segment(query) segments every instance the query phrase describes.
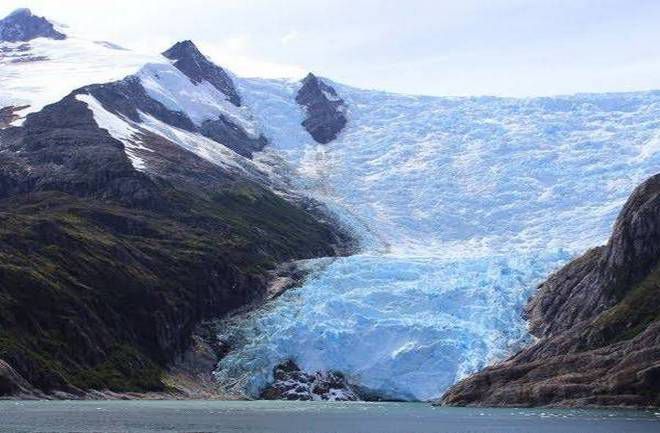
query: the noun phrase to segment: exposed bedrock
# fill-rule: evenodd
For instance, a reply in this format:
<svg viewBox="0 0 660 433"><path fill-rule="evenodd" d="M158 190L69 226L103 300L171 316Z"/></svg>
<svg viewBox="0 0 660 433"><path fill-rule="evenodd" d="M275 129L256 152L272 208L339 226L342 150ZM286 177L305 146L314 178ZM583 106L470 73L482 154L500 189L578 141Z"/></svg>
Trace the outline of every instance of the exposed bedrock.
<svg viewBox="0 0 660 433"><path fill-rule="evenodd" d="M171 126L191 132L199 133L230 149L244 157L251 158L253 153L261 150L269 143L263 135L253 137L238 125L222 115L218 115L217 118L205 120L202 124L196 124L183 112L170 110L161 103L148 95L139 77L135 76L129 76L122 80L107 84L91 85L77 91L77 93L88 93L95 97L108 111L122 116L136 123L142 123L140 113L145 113Z"/></svg>
<svg viewBox="0 0 660 433"><path fill-rule="evenodd" d="M334 140L347 124L346 109L346 105L344 101L337 93L335 89L311 73L303 79L301 88L296 95L296 102L303 107L306 112L306 118L302 124L317 143L326 144Z"/></svg>
<svg viewBox="0 0 660 433"><path fill-rule="evenodd" d="M0 41L12 42L27 41L40 37L44 37L57 40L65 39L67 36L54 29L54 25L44 18L33 15L29 9L23 8L16 10L0 21Z"/></svg>
<svg viewBox="0 0 660 433"><path fill-rule="evenodd" d="M530 331L540 340L505 361L490 367L456 384L443 397L440 403L452 405L533 406L541 405L564 406L660 406L660 234L660 175L655 175L636 188L618 216L610 239L605 246L592 249L551 275L529 302L525 312L530 322Z"/></svg>
<svg viewBox="0 0 660 433"><path fill-rule="evenodd" d="M192 344L191 333L201 320L215 317L265 297L271 272L280 262L339 254L350 240L335 225L301 202L287 201L253 180L213 164L155 134L143 136L153 151L150 162L160 170L147 173L136 170L125 153L124 144L98 126L89 107L73 94L27 117L23 126L0 129L0 341L0 395L49 395L80 396L89 390L134 391L164 391L165 369ZM128 116L130 105L122 106L126 99L117 98L116 111Z"/></svg>
<svg viewBox="0 0 660 433"><path fill-rule="evenodd" d="M322 372L308 373L301 371L295 363L290 360L276 366L273 373L274 382L261 392L260 398L268 400L319 400L342 401L356 401L361 399L357 390L352 387L341 372Z"/></svg>
<svg viewBox="0 0 660 433"><path fill-rule="evenodd" d="M197 84L203 81L207 81L218 90L226 95L231 103L237 106L241 106L241 98L231 78L226 71L209 60L203 55L192 41L188 40L177 43L161 54L174 61L174 66L190 78L193 83Z"/></svg>

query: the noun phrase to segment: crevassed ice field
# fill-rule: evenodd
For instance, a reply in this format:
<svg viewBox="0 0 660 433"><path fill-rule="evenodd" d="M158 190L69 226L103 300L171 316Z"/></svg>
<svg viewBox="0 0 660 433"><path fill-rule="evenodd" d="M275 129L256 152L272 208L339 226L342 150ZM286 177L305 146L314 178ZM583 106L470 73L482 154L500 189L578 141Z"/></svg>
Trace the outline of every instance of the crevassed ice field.
<svg viewBox="0 0 660 433"><path fill-rule="evenodd" d="M219 365L215 375L231 390L254 395L272 376L272 367L286 359L294 359L303 370L342 370L355 382L392 398L427 400L438 396L456 380L511 352L527 338L526 325L520 318L521 308L538 283L559 266L587 248L605 242L617 213L636 184L660 168L660 92L594 95L530 99L417 97L360 90L333 84L349 106L349 124L338 140L325 146L315 145L300 125L303 114L292 99L298 86L290 82L240 79L241 91L272 143L270 154L260 156L264 162L284 158L298 187L331 207L364 242L361 254L332 261L320 260L305 263L317 272L299 289L291 290L266 307L228 322L227 332L219 337L231 341L234 349Z"/></svg>

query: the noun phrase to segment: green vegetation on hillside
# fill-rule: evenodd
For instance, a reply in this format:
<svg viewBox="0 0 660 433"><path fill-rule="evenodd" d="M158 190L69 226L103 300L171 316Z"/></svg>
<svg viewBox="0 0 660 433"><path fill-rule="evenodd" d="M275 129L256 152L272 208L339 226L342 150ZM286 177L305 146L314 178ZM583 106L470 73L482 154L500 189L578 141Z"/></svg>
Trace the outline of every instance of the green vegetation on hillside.
<svg viewBox="0 0 660 433"><path fill-rule="evenodd" d="M165 387L160 379L164 366L187 347L193 327L203 318L217 316L258 299L263 295L268 271L282 261L334 254L333 245L337 243L336 232L311 214L260 187L245 183L215 193L209 199L170 189L167 203L160 209L134 209L108 201L77 197L59 192L44 192L12 197L0 202L0 356L33 385L44 390L65 389L70 385L85 389L110 389L116 391L160 391Z"/></svg>

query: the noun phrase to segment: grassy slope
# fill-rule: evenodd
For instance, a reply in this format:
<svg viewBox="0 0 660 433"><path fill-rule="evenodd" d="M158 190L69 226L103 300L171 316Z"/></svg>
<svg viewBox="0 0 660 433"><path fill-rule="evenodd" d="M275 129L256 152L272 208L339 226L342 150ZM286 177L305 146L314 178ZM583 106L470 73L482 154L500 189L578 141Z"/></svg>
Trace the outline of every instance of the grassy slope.
<svg viewBox="0 0 660 433"><path fill-rule="evenodd" d="M618 303L597 317L591 325L589 331L590 348L600 347L634 338L643 332L653 323L660 320L660 265L657 265L653 271L641 282L633 286L625 292Z"/></svg>
<svg viewBox="0 0 660 433"><path fill-rule="evenodd" d="M166 211L135 210L105 201L79 198L62 193L48 192L5 199L0 203L0 358L10 363L32 384L44 390L66 389L69 384L85 389L106 388L117 391L163 390L161 375L163 366L186 347L192 327L202 318L223 313L258 298L263 290L267 273L276 263L286 260L334 254L331 247L335 240L332 231L309 214L269 192L249 184L242 184L214 194L211 199L202 199L173 190Z"/></svg>

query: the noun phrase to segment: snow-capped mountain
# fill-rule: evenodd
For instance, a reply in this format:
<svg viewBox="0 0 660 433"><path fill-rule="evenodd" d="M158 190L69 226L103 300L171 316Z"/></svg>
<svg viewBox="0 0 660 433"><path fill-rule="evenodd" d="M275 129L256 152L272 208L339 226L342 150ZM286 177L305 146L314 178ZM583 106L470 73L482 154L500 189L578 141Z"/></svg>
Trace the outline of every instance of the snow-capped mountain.
<svg viewBox="0 0 660 433"><path fill-rule="evenodd" d="M255 397L272 381L275 367L290 360L307 373L339 371L353 384L385 398L425 400L437 397L459 379L518 348L529 337L520 314L526 299L545 277L576 254L605 240L615 217L635 185L656 171L660 160L660 92L653 92L518 99L482 97L448 98L402 95L353 88L311 74L300 82L237 77L205 57L190 40L177 43L160 55L142 55L115 46L42 31L28 33L5 28L27 12L18 12L3 20L0 49L0 154L13 164L0 178L3 196L53 189L78 192L80 175L97 154L104 171L83 182L85 194L131 205L157 202L170 193L160 194L162 183L186 186L216 203L215 188L228 182L257 184L270 201L273 192L298 206L308 200L329 210L320 220L332 215L361 242L360 254L329 260L330 250L313 243L320 239L336 239L324 228L305 226L314 246L289 233L304 217L273 216L260 210L248 214L268 221L255 232L238 217L207 230L230 237L236 227L267 238L276 232L278 241L258 249L244 239L235 242L251 253L276 250L268 259L310 259L299 265L312 273L300 288L287 291L271 303L225 322L218 338L231 348L220 362L214 376L227 391ZM113 150L112 158L92 150L83 160L77 150L81 135L63 139L79 119L94 146L101 136ZM44 152L40 133L53 131ZM119 174L131 184L113 185ZM249 193L239 199L257 206ZM249 294L231 306L248 303Z"/></svg>
<svg viewBox="0 0 660 433"><path fill-rule="evenodd" d="M61 40L67 37L63 34L56 30L54 25L44 18L33 15L31 11L25 8L15 10L15 11L0 21L0 41L14 42L27 41L40 37Z"/></svg>

